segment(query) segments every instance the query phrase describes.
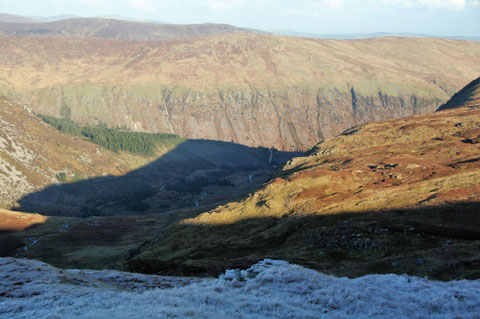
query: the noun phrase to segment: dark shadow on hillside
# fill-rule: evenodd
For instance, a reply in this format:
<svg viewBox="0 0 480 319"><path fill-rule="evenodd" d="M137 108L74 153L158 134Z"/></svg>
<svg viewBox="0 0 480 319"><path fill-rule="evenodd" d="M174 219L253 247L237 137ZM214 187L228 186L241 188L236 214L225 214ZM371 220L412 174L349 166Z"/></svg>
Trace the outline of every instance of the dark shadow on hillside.
<svg viewBox="0 0 480 319"><path fill-rule="evenodd" d="M54 185L27 195L18 201L19 206L16 210L39 213L45 215L83 217L158 213L188 208L200 212L213 207L217 204L234 200L254 190L269 179L275 168L293 157L302 155L301 153L285 152L263 148L254 148L232 143L207 140L188 140L150 164L121 176L108 176L93 178L74 183Z"/></svg>
<svg viewBox="0 0 480 319"><path fill-rule="evenodd" d="M350 212L328 215L300 217L293 215L277 218L256 218L225 225L178 225L173 227L164 235L138 249L137 254L125 262L125 269L136 272L170 275L191 275L194 269L197 275L219 275L229 268L246 268L265 258L284 260L338 276L356 277L369 274L385 274L389 273L406 274L443 280L480 278L480 202L469 202L446 205L361 213ZM186 272L184 265L190 266Z"/></svg>
<svg viewBox="0 0 480 319"><path fill-rule="evenodd" d="M249 219L226 225L171 225L156 216L138 216L94 217L87 219L78 219L61 217L48 219L45 223L32 226L22 231L0 233L0 257L13 256L37 259L62 268L107 269L118 269L151 274L189 276L217 276L229 268L244 269L265 258L284 260L336 276L356 277L371 274L406 274L443 280L480 278L480 202L471 202L446 205L359 213L351 212L317 216L301 216L291 215L280 218L270 217Z"/></svg>

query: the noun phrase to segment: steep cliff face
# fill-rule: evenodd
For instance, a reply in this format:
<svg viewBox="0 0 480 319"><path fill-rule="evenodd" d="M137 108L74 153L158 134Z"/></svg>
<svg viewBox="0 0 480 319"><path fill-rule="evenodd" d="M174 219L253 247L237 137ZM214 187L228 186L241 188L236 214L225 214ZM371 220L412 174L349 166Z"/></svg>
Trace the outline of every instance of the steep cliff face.
<svg viewBox="0 0 480 319"><path fill-rule="evenodd" d="M175 133L186 138L202 138L227 141L253 146L274 147L281 150L305 150L324 138L332 137L355 125L392 118L398 118L435 111L444 100L437 98L419 97L415 95L393 96L379 92L375 95L358 94L353 86L347 93L338 90L313 87L288 87L281 89L222 89L206 91L178 90L162 87L139 94L132 90L115 87L90 87L40 90L34 93L30 101L39 112L59 116L69 115L77 122L106 122L109 126L124 127L140 131Z"/></svg>
<svg viewBox="0 0 480 319"><path fill-rule="evenodd" d="M434 111L462 86L478 75L480 62L480 43L439 39L389 38L358 40L326 40L243 34L205 38L156 42L58 37L0 37L0 45L6 54L0 55L0 92L19 98L38 112L59 116L70 116L73 120L86 123L105 122L109 125L153 132L173 132L184 137L232 141L251 146L274 147L285 150L306 149L324 138L331 137L350 127L367 122L401 117Z"/></svg>

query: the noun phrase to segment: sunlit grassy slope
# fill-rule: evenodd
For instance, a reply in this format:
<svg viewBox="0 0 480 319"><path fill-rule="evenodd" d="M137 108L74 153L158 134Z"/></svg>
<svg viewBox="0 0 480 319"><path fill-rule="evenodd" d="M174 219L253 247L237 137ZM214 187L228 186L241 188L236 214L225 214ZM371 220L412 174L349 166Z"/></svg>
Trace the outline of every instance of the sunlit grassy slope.
<svg viewBox="0 0 480 319"><path fill-rule="evenodd" d="M85 39L58 37L0 37L2 51L10 53L1 57L2 71L2 85L6 88L20 92L59 86L95 84L102 86L134 87L140 85L138 93L152 84L189 88L226 88L230 86L279 87L286 85L314 85L324 87L332 86L341 91L348 91L353 85L362 95L381 92L391 95L410 93L448 98L468 80L477 76L480 57L480 44L475 42L430 38L381 38L358 40L330 40L295 38L277 36L240 34L207 38L153 42L118 41L103 39Z"/></svg>
<svg viewBox="0 0 480 319"><path fill-rule="evenodd" d="M447 278L478 277L477 264L480 257L478 229L480 225L479 205L480 199L480 110L464 108L404 119L373 123L354 128L313 148L310 156L295 158L278 171L276 178L243 200L219 207L212 211L184 221L170 230L167 234L142 250L137 258L147 264L150 258L187 261L205 268L249 263L265 256L300 262L323 271L352 276L364 273L403 272ZM453 264L448 269L446 262Z"/></svg>

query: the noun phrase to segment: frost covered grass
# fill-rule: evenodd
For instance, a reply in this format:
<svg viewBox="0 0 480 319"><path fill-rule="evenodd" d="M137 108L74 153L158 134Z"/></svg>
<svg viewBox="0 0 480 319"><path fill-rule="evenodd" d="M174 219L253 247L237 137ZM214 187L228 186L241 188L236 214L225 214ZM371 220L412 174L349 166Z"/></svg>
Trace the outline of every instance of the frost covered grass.
<svg viewBox="0 0 480 319"><path fill-rule="evenodd" d="M466 281L439 282L415 277L392 275L373 275L352 279L333 277L281 261L265 260L246 270L229 270L217 279L181 278L133 274L114 271L61 270L37 261L9 258L0 258L0 317L5 318L180 318L188 317L199 318L480 318L480 281Z"/></svg>

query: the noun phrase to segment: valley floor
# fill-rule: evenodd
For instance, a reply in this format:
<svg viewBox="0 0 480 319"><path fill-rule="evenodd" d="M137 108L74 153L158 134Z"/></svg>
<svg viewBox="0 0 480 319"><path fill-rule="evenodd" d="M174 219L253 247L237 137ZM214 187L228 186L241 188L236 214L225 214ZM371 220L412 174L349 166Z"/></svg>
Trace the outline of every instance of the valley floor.
<svg viewBox="0 0 480 319"><path fill-rule="evenodd" d="M393 275L372 275L351 279L329 276L282 261L264 260L245 270L229 270L218 278L165 277L127 273L115 271L61 270L41 262L28 259L0 258L0 317L5 318L178 318L374 318L480 318L480 280L440 282L416 277Z"/></svg>

